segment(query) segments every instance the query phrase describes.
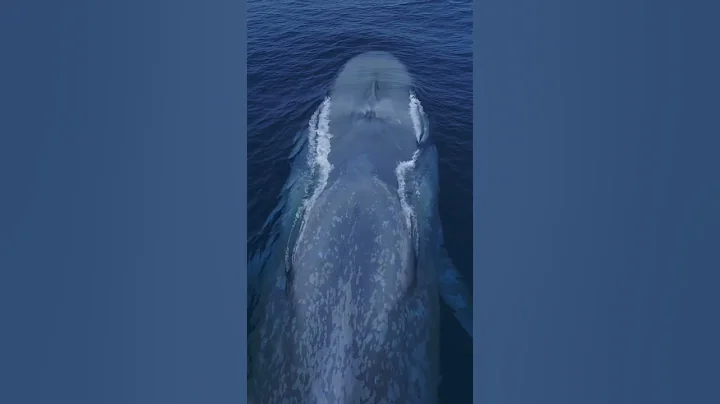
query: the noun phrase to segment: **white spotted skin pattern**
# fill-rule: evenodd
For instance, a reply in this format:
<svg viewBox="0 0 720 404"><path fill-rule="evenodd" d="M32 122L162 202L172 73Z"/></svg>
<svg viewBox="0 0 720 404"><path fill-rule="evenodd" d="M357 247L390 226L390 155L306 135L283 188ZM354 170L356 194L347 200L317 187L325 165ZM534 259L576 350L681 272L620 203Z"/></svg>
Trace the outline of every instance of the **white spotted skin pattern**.
<svg viewBox="0 0 720 404"><path fill-rule="evenodd" d="M418 271L416 275L410 234L405 224L396 192L391 192L386 185L373 177L349 178L345 176L323 192L309 214L293 256L293 281L287 293L284 270L276 271L277 282L272 282L258 313L258 326L251 338L256 350L252 365L248 399L250 403L435 403L437 394L438 344L438 297L434 274L434 261L426 259L432 251L419 251Z"/></svg>

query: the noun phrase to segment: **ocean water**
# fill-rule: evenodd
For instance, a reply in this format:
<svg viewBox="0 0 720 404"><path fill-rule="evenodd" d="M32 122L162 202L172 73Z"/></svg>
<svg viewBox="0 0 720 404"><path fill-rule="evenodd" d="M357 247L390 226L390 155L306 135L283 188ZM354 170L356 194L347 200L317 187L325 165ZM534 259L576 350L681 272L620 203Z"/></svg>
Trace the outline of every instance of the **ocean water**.
<svg viewBox="0 0 720 404"><path fill-rule="evenodd" d="M472 10L472 1L424 1L376 0L357 2L344 1L248 0L248 231L249 253L256 251L263 237L262 226L277 203L282 187L290 172L289 156L295 134L307 127L310 118L327 93L334 77L345 62L357 54L371 50L389 51L403 62L414 77L417 94L430 121L430 132L439 151L440 197L440 214L449 255L471 288L472 282ZM472 401L472 342L443 303L441 310L441 368L440 403L464 403Z"/></svg>

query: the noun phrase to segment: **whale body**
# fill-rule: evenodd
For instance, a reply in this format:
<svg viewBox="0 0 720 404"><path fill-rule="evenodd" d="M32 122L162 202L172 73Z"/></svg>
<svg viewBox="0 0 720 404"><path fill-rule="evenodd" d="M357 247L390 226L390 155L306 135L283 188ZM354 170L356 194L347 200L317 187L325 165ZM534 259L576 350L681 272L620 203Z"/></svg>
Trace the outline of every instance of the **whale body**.
<svg viewBox="0 0 720 404"><path fill-rule="evenodd" d="M350 59L337 75L329 95L314 114L305 136L301 136L293 153L292 171L275 214L275 237L249 263L252 304L248 353L248 402L257 403L436 403L439 378L439 303L441 296L469 333L471 326L471 299L445 251L437 206L438 185L437 152L430 139L427 119L413 90L413 82L406 68L399 60L387 52L367 52Z"/></svg>

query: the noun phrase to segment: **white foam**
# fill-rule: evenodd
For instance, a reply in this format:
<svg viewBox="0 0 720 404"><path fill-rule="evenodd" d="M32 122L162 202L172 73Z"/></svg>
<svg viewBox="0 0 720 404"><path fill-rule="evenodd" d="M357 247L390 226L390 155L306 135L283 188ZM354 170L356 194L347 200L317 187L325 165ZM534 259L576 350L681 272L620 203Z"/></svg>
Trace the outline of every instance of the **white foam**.
<svg viewBox="0 0 720 404"><path fill-rule="evenodd" d="M414 219L414 212L408 201L407 196L406 184L408 176L408 172L414 169L419 152L417 149L410 160L400 162L397 166L395 171L398 182L398 193L402 209L405 216L405 219L408 230L412 228L411 224Z"/></svg>
<svg viewBox="0 0 720 404"><path fill-rule="evenodd" d="M313 193L310 198L306 200L306 211L313 206L318 196L324 189L333 167L328 158L331 150L330 140L333 136L329 131L329 119L331 102L328 96L312 117L310 122L308 164L311 169L313 177L316 178L316 182Z"/></svg>
<svg viewBox="0 0 720 404"><path fill-rule="evenodd" d="M304 198L302 209L299 209L295 217L292 228L294 228L301 215L304 215L299 233L298 240L302 237L309 212L319 196L323 191L327 184L328 179L333 167L328 158L331 150L330 140L333 136L329 131L329 121L331 102L329 97L326 97L322 104L317 109L310 119L308 131L308 147L307 162L311 172L311 176L315 181L312 194ZM286 263L289 263L290 256L289 245L286 251ZM296 248L298 243L295 243Z"/></svg>
<svg viewBox="0 0 720 404"><path fill-rule="evenodd" d="M415 219L415 213L412 207L408 201L407 192L407 181L409 173L415 168L416 162L419 155L419 150L416 150L410 160L406 161L401 161L397 166L395 171L398 182L398 193L408 230L412 230L412 224ZM423 122L424 112L421 103L411 91L409 99L409 111L413 124L415 134L419 143L422 139L423 133Z"/></svg>

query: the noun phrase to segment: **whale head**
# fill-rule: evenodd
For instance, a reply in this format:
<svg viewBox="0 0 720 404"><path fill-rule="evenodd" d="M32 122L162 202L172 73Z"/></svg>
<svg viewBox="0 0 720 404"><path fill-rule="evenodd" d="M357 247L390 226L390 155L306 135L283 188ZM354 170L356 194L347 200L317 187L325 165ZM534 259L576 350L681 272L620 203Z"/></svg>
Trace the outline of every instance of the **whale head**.
<svg viewBox="0 0 720 404"><path fill-rule="evenodd" d="M377 51L363 53L354 57L345 64L334 81L330 95L332 106L329 121L329 131L332 135L332 150L329 156L329 162L341 172L343 168L351 168L358 157L379 178L389 184L395 184L395 168L399 162L410 160L424 135L420 116L412 116L412 98L413 81L405 65L390 53Z"/></svg>

